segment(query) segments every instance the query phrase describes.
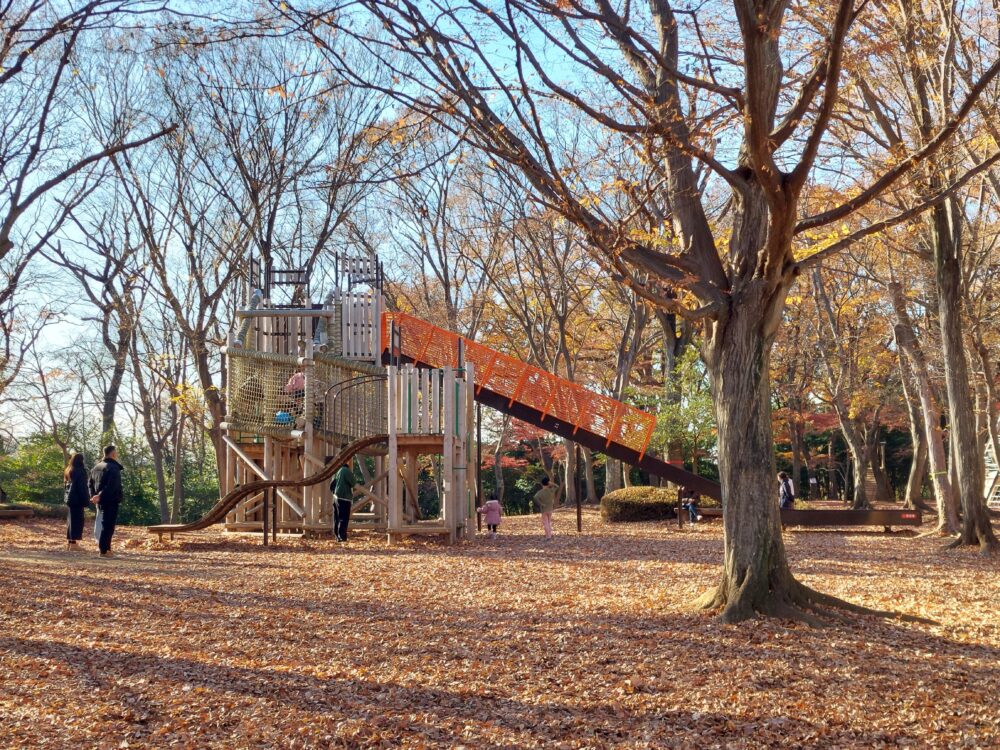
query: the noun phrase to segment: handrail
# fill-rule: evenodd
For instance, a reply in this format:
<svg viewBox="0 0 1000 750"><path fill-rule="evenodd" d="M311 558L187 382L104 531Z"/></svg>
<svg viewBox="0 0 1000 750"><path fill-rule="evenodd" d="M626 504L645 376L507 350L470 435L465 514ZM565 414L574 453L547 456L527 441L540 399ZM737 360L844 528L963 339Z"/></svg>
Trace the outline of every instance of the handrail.
<svg viewBox="0 0 1000 750"><path fill-rule="evenodd" d="M645 456L656 426L655 416L612 398L595 392L558 376L408 314L387 311L382 314L382 341L388 345L392 324L400 331L399 352L402 357L418 364L433 367L455 366L458 362L460 346L466 360L475 364L475 384L477 393L484 388L508 400L508 406L520 403L549 418L587 431L604 439L606 447L615 442L638 454L640 460Z"/></svg>

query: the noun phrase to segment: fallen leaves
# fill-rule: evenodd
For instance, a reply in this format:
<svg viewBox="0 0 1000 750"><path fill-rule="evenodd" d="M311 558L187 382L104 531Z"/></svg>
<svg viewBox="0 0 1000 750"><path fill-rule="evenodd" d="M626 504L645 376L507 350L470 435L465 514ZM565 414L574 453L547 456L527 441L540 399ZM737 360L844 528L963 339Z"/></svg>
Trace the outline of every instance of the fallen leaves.
<svg viewBox="0 0 1000 750"><path fill-rule="evenodd" d="M500 539L445 547L422 540L387 549L383 537L359 532L345 548L320 540L287 540L265 549L257 536L227 536L216 530L161 545L137 529L123 529L116 561L61 552L61 524L41 519L0 526L0 557L6 593L0 604L0 748L118 747L233 748L521 747L525 748L990 747L1000 745L999 563L961 552L941 552L940 542L864 533L792 532L786 537L795 572L809 585L867 606L931 618L936 626L860 618L819 630L770 620L725 627L688 604L714 580L721 555L719 524L678 529L667 523L608 527L588 511L583 537L572 534L573 516L557 513L557 540L543 545L537 518L506 518Z"/></svg>

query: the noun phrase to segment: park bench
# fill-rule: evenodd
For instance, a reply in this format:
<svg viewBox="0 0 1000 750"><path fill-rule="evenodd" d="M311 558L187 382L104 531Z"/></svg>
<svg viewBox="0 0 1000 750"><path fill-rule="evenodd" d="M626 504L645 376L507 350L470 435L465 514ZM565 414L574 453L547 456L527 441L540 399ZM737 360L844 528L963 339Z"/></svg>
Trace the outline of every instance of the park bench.
<svg viewBox="0 0 1000 750"><path fill-rule="evenodd" d="M920 526L922 522L922 512L918 509L885 509L863 510L833 509L828 510L820 509L799 510L795 509L781 509L782 526L823 527L862 526L882 526L887 533L891 531L891 526ZM722 518L722 508L699 508L699 514L706 518ZM687 511L678 510L679 525L687 518Z"/></svg>
<svg viewBox="0 0 1000 750"><path fill-rule="evenodd" d="M29 508L0 508L0 520L7 520L5 519L15 520L32 517L34 515L34 511Z"/></svg>
<svg viewBox="0 0 1000 750"><path fill-rule="evenodd" d="M919 526L923 523L921 510L905 509L883 509L861 510L835 509L828 510L816 509L801 510L793 509L781 509L782 527L793 526L818 527L825 526L882 526L887 533L891 532L891 526Z"/></svg>

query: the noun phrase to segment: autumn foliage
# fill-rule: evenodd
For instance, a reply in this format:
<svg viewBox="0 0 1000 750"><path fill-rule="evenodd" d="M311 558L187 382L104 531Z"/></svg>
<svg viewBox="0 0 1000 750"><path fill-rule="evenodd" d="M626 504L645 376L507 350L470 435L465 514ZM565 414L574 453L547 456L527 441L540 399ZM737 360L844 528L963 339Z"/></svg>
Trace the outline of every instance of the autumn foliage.
<svg viewBox="0 0 1000 750"><path fill-rule="evenodd" d="M1000 595L997 564L966 552L941 553L938 541L867 533L795 532L786 534L789 555L804 581L871 607L900 610L934 620L929 624L866 618L819 630L771 619L727 627L688 605L718 568L722 551L718 521L678 530L672 523L605 525L589 510L579 537L571 513L556 512L556 542L543 546L537 517L505 519L496 542L474 541L451 548L419 542L386 551L383 538L358 533L345 548L328 541L283 540L266 550L258 538L211 531L161 546L137 529L123 529L120 558L107 561L60 551L61 524L47 521L0 525L0 556L6 592L0 605L0 745L7 750L91 748L564 748L760 748L995 747L1000 742L999 675L1000 629L995 604ZM946 561L946 578L934 571Z"/></svg>

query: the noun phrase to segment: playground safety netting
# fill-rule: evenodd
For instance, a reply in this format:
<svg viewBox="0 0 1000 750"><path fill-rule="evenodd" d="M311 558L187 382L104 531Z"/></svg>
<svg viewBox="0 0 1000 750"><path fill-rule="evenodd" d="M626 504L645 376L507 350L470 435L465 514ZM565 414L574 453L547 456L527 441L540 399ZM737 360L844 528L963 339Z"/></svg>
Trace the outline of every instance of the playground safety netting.
<svg viewBox="0 0 1000 750"><path fill-rule="evenodd" d="M509 400L509 404L520 403L552 418L629 448L644 456L655 427L655 416L619 401L587 389L550 373L405 313L384 312L382 318L382 341L388 346L391 339L391 328L395 326L398 338L392 343L401 357L432 367L459 367L460 349L464 351L465 360L473 364L476 389L484 388Z"/></svg>
<svg viewBox="0 0 1000 750"><path fill-rule="evenodd" d="M293 356L264 353L253 350L232 348L227 351L228 360L227 421L232 428L265 434L278 434L302 427L305 417L305 390L303 369L298 363L298 358Z"/></svg>
<svg viewBox="0 0 1000 750"><path fill-rule="evenodd" d="M227 423L234 429L260 434L282 436L311 422L314 428L346 441L386 432L387 418L385 372L382 367L318 353L311 364L300 364L298 357L231 347L227 352L228 360Z"/></svg>

